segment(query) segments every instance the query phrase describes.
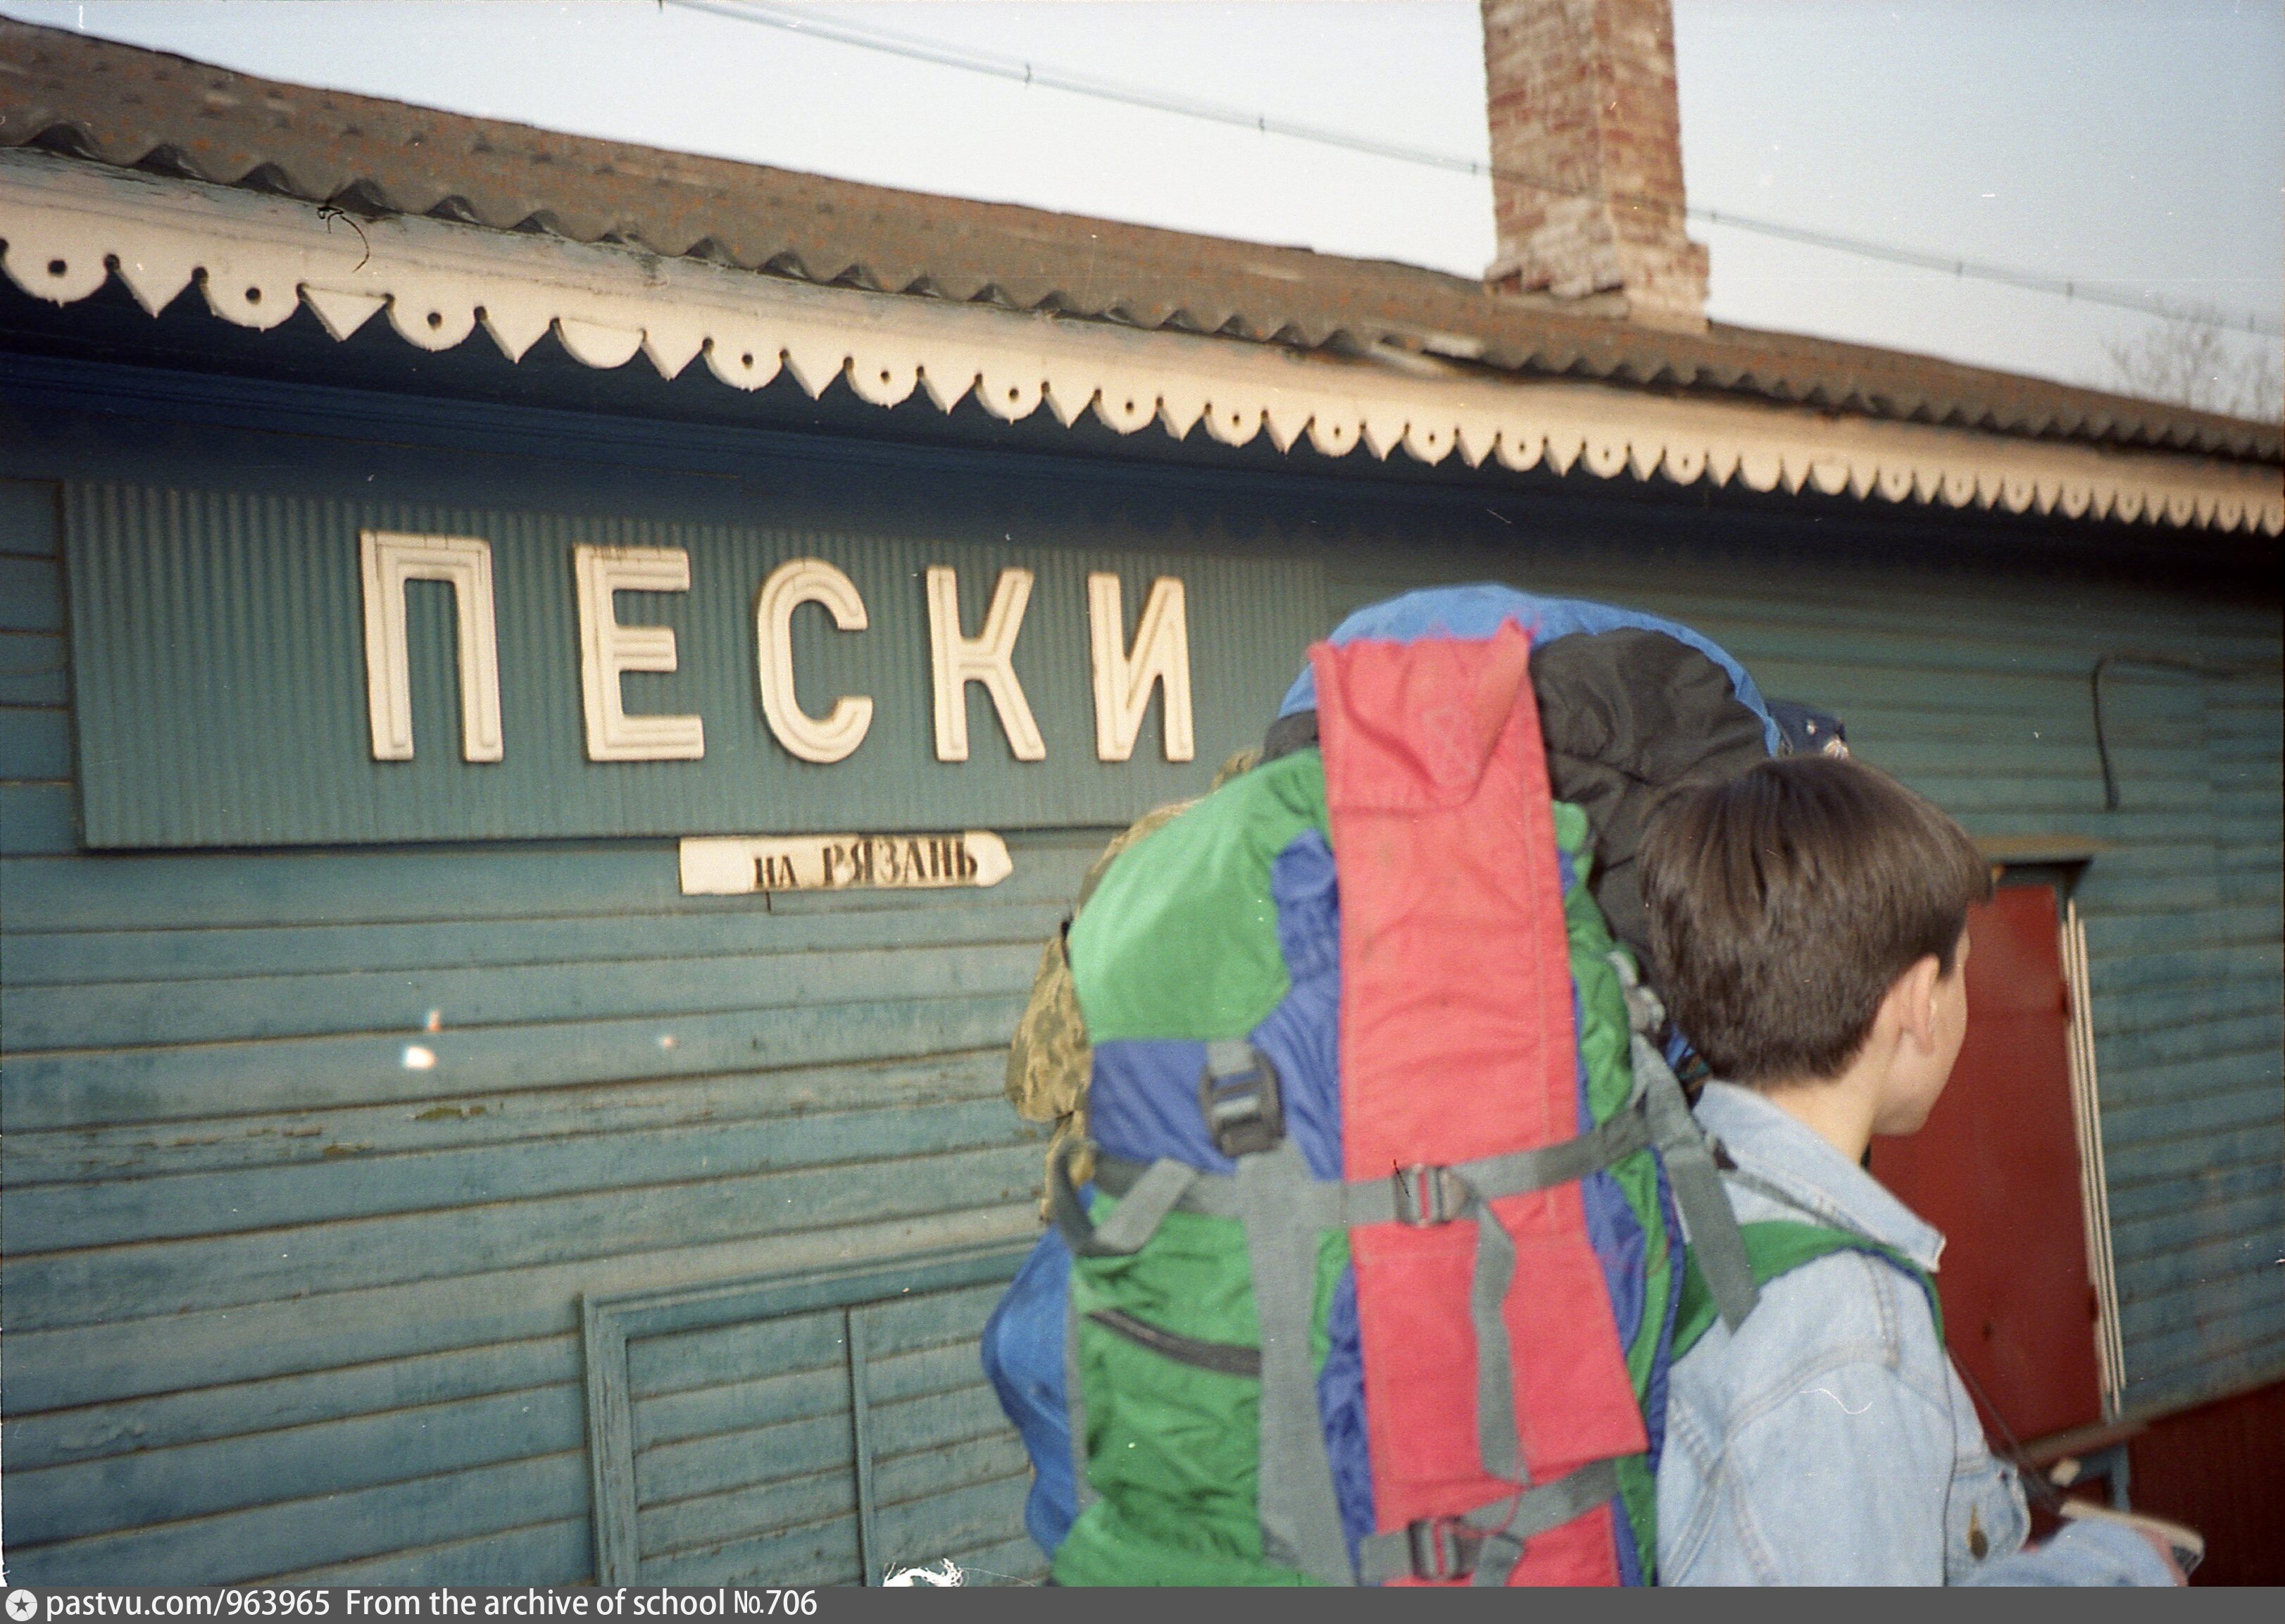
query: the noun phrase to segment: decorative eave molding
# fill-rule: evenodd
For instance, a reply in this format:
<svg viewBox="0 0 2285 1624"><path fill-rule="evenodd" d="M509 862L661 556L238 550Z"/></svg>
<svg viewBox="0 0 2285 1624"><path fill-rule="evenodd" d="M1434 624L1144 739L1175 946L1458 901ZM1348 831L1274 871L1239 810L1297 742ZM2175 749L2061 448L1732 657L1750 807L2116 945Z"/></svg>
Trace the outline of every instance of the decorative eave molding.
<svg viewBox="0 0 2285 1624"><path fill-rule="evenodd" d="M973 392L981 409L1012 422L1045 406L1066 427L1088 411L1122 435L1158 424L1178 439L1198 428L1232 446L1266 432L1282 451L1304 436L1323 455L1404 451L1417 459L1534 468L1800 490L2281 534L2285 529L2285 480L2276 467L2015 438L1759 404L1648 394L1585 382L1495 379L1411 355L1395 365L1254 344L807 284L686 260L402 216L368 221L299 201L11 149L0 153L0 265L26 293L60 305L91 296L114 273L154 316L196 281L213 314L246 328L273 328L305 303L337 341L383 313L404 341L432 352L459 346L480 326L512 360L552 329L577 361L610 369L642 355L669 379L698 360L729 386L758 389L784 369L813 397L839 376L864 401L891 407L920 388L943 412Z"/></svg>

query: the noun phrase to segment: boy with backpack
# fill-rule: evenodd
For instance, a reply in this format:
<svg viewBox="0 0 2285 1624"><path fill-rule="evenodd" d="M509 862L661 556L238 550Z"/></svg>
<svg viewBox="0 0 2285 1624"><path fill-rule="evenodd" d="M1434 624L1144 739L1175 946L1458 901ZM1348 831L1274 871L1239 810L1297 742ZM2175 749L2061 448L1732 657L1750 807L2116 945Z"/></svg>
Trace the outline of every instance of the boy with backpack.
<svg viewBox="0 0 2285 1624"><path fill-rule="evenodd" d="M1696 1104L1761 1283L1758 1306L1733 1330L1712 1324L1672 1368L1658 1490L1658 1573L1661 1584L1993 1584L2161 1585L2183 1581L2163 1538L2115 1523L2076 1520L2042 1546L2024 1548L2029 1517L2014 1472L1989 1455L1974 1408L1946 1357L1932 1281L1943 1240L1859 1165L1873 1134L1917 1131L1943 1089L1964 1034L1967 907L1990 895L1990 874L1959 825L1919 796L1853 759L1810 756L1769 760L1722 784L1682 791L1661 811L1639 861L1660 992L1714 1073Z"/></svg>

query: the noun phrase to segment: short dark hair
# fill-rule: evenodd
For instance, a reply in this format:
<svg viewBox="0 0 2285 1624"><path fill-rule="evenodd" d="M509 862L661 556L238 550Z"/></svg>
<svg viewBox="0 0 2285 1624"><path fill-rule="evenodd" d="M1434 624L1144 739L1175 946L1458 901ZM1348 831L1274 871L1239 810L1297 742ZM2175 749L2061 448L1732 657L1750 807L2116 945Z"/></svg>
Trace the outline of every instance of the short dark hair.
<svg viewBox="0 0 2285 1624"><path fill-rule="evenodd" d="M1682 790L1658 812L1639 858L1659 988L1677 1024L1719 1078L1743 1084L1839 1076L1861 1051L1886 992L1920 958L1932 954L1948 977L1970 905L1990 898L1991 874L1961 827L1938 808L1880 772L1849 757L1804 756L1763 761L1725 783Z"/></svg>

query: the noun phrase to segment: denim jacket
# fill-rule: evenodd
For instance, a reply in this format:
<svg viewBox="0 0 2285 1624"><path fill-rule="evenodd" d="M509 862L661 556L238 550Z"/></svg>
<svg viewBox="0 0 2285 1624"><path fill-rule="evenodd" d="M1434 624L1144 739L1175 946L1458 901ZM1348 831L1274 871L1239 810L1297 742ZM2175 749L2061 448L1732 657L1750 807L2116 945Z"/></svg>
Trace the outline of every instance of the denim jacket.
<svg viewBox="0 0 2285 1624"><path fill-rule="evenodd" d="M1806 1264L1763 1287L1759 1305L1734 1336L1717 1323L1672 1371L1658 1489L1660 1582L1704 1585L2168 1584L2166 1565L2137 1534L2118 1525L2076 1521L2043 1546L2024 1549L2028 1515L2014 1471L1990 1455L1975 1410L1942 1346L1920 1287L1890 1262L1847 1251ZM1739 1220L1804 1219L1880 1240L1934 1272L1943 1238L1813 1132L1748 1089L1708 1083L1696 1112L1737 1165L1724 1180Z"/></svg>

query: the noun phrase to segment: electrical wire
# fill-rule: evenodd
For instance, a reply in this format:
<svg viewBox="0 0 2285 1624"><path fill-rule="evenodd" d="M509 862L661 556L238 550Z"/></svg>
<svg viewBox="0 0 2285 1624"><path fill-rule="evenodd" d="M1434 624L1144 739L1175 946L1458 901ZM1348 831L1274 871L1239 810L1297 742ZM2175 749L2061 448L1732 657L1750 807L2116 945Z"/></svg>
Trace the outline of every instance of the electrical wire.
<svg viewBox="0 0 2285 1624"><path fill-rule="evenodd" d="M2105 727L2102 680L2112 667L2131 666L2181 671L2213 680L2229 680L2277 671L2280 663L2274 660L2233 663L2210 662L2164 653L2124 650L2101 654L2094 663L2089 675L2094 737L2102 779L2104 812L2115 812L2120 809L2120 790Z"/></svg>
<svg viewBox="0 0 2285 1624"><path fill-rule="evenodd" d="M1024 84L1451 173L1512 181L1548 193L1655 209L1673 207L1662 200L1576 186L1482 160L1402 144L1076 73L1039 63L739 0L660 0L684 10L765 26L828 42ZM2172 308L2122 287L1876 241L1692 205L1682 210L1687 219L1889 263L2030 291L2192 325L2258 335L2285 336L2285 323L2257 313Z"/></svg>

